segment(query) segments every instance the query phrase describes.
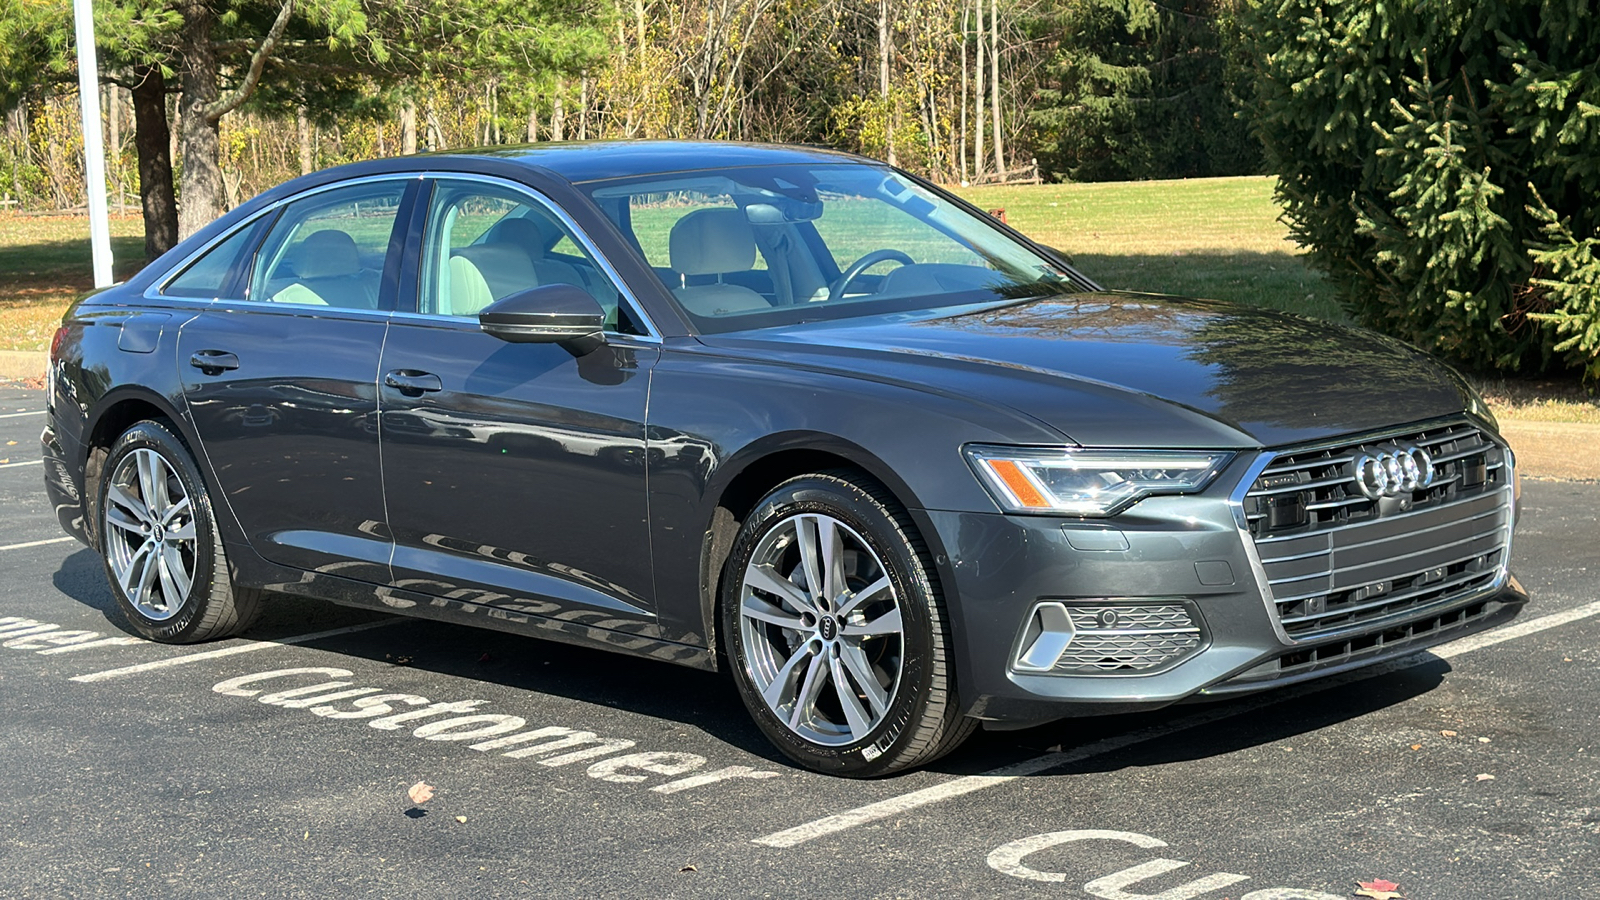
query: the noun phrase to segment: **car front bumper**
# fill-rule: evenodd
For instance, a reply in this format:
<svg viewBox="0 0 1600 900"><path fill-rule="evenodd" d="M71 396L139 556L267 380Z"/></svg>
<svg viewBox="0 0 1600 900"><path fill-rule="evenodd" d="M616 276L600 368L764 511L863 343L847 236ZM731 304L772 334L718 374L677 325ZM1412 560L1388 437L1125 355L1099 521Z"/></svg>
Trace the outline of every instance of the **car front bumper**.
<svg viewBox="0 0 1600 900"><path fill-rule="evenodd" d="M1150 498L1122 515L1103 520L924 510L943 550L936 561L947 589L963 711L994 728L1019 728L1067 717L1148 710L1180 702L1251 693L1379 663L1501 624L1518 615L1529 596L1504 567L1509 543L1501 550L1499 571L1471 589L1324 633L1289 635L1284 628L1253 539L1242 525L1237 484L1249 482L1259 470L1246 459L1221 480L1230 485L1195 496ZM1038 629L1040 603L1101 609L1100 604L1186 611L1199 634L1185 636L1189 645L1167 662L1146 667L1030 671L1020 662ZM1494 496L1508 537L1513 497L1509 488ZM1409 555L1417 548L1431 549L1424 538L1396 537L1394 553Z"/></svg>

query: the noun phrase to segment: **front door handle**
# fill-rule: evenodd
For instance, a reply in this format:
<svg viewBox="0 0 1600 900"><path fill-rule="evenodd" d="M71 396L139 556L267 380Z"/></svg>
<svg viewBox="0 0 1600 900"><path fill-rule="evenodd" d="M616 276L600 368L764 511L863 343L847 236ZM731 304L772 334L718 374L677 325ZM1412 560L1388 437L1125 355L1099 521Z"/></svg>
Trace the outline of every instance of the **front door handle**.
<svg viewBox="0 0 1600 900"><path fill-rule="evenodd" d="M384 381L385 385L397 389L404 395L414 397L429 392L437 392L442 390L442 382L438 376L430 373L412 370L394 370L385 374Z"/></svg>
<svg viewBox="0 0 1600 900"><path fill-rule="evenodd" d="M224 371L238 369L240 365L239 359L235 354L223 351L209 349L195 352L190 358L190 365L201 370L206 375L217 375Z"/></svg>

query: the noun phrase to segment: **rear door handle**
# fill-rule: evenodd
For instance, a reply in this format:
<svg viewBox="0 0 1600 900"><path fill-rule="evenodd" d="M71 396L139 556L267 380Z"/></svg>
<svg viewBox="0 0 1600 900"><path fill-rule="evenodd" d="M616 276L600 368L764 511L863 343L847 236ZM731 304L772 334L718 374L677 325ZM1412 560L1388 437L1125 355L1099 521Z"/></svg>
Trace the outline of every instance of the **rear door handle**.
<svg viewBox="0 0 1600 900"><path fill-rule="evenodd" d="M411 370L394 370L385 374L384 381L385 385L397 389L403 394L409 396L419 396L424 393L442 391L442 382L438 376L430 373Z"/></svg>
<svg viewBox="0 0 1600 900"><path fill-rule="evenodd" d="M206 374L215 375L227 370L239 369L240 363L236 354L218 350L200 350L190 356L190 365L201 370Z"/></svg>

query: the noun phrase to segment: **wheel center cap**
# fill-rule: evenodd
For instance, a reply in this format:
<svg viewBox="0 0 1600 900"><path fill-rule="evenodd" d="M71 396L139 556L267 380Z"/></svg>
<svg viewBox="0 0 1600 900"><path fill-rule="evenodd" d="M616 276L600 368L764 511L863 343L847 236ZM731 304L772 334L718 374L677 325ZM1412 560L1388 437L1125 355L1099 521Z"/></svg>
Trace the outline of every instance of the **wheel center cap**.
<svg viewBox="0 0 1600 900"><path fill-rule="evenodd" d="M838 627L835 619L831 616L824 616L819 619L818 628L819 635L825 640L831 641L838 635Z"/></svg>
<svg viewBox="0 0 1600 900"><path fill-rule="evenodd" d="M164 540L164 529L159 523L152 526L152 539L157 542L160 542Z"/></svg>

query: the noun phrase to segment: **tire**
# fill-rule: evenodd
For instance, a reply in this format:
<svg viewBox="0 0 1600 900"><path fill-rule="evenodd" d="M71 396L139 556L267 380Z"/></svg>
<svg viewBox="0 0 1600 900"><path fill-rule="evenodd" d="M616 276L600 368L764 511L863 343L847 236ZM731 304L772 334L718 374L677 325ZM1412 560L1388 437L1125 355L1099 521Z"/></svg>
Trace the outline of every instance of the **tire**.
<svg viewBox="0 0 1600 900"><path fill-rule="evenodd" d="M802 766L826 774L863 778L885 775L932 761L953 749L970 734L975 722L960 716L955 702L948 623L925 545L905 512L885 489L854 472L827 472L790 479L769 493L745 520L724 567L720 608L724 650L742 698L758 726L783 753Z"/></svg>
<svg viewBox="0 0 1600 900"><path fill-rule="evenodd" d="M209 495L190 451L166 423L144 420L130 427L114 442L103 470L97 508L101 555L112 594L136 631L148 639L168 643L193 643L231 636L247 628L259 611L261 591L233 587Z"/></svg>

